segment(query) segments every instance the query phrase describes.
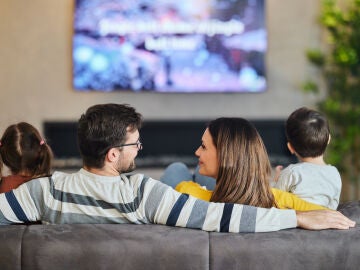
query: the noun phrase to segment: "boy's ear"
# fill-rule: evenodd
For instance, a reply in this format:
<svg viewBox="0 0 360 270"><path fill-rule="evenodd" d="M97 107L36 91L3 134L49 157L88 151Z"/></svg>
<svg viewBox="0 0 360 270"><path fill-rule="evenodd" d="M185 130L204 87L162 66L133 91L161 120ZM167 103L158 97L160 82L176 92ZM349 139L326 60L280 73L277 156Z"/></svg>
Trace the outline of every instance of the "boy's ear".
<svg viewBox="0 0 360 270"><path fill-rule="evenodd" d="M331 134L329 134L328 145L330 143L331 139Z"/></svg>
<svg viewBox="0 0 360 270"><path fill-rule="evenodd" d="M295 150L294 149L290 143L289 141L287 144L287 146L291 154L295 154Z"/></svg>

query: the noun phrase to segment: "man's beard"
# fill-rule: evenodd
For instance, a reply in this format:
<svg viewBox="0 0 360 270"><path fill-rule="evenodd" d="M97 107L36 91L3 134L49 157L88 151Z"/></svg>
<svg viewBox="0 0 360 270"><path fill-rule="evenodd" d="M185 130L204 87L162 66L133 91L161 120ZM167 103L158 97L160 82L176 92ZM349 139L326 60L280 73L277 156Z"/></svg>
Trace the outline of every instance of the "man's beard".
<svg viewBox="0 0 360 270"><path fill-rule="evenodd" d="M135 171L136 165L134 160L130 163L129 167L125 170L124 171L125 173L132 172L134 169Z"/></svg>
<svg viewBox="0 0 360 270"><path fill-rule="evenodd" d="M127 168L122 168L121 164L118 164L118 172L121 173L128 173L133 171L133 169L134 171L136 167L135 160L133 160Z"/></svg>

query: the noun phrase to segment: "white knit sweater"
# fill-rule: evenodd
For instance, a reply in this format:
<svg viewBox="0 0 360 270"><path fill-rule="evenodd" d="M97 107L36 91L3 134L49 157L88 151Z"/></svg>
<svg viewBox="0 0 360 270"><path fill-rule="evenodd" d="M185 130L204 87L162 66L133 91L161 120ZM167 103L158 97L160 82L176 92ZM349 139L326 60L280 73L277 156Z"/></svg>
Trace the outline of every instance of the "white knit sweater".
<svg viewBox="0 0 360 270"><path fill-rule="evenodd" d="M71 223L129 223L142 224L151 223L199 229L207 231L234 232L256 232L273 231L296 227L297 222L295 212L291 210L282 210L274 208L266 209L237 204L211 203L196 199L188 195L179 193L161 182L147 177L142 174L137 174L129 176L123 175L111 177L96 175L82 169L78 172L71 174L56 172L50 177L34 179L7 193L0 194L0 224L24 223L40 220L44 223L52 224Z"/></svg>

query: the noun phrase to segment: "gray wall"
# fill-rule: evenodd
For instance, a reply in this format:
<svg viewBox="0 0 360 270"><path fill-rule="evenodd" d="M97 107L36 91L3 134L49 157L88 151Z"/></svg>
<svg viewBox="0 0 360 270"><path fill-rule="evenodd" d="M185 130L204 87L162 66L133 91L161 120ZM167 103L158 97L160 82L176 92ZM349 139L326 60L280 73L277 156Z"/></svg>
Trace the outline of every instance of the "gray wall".
<svg viewBox="0 0 360 270"><path fill-rule="evenodd" d="M81 113L91 104L110 102L129 103L136 107L147 119L155 120L162 119L207 119L222 116L240 116L252 119L264 119L284 118L297 107L304 105L313 106L315 97L305 95L299 90L301 82L310 74L311 70L304 56L305 49L320 44L321 34L316 21L319 8L319 1L309 0L267 0L268 51L267 60L268 82L268 91L263 94L186 94L124 93L76 93L72 88L71 55L73 0L0 0L0 7L0 119L0 131L11 123L19 121L28 121L41 129L43 120L77 120Z"/></svg>

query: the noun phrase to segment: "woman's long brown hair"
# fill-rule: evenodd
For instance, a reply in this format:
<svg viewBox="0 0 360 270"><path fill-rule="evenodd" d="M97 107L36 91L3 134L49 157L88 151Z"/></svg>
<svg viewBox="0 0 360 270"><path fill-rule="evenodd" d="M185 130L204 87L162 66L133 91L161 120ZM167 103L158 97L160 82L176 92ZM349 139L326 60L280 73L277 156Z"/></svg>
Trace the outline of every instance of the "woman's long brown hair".
<svg viewBox="0 0 360 270"><path fill-rule="evenodd" d="M276 205L270 186L269 181L271 174L271 167L267 152L263 142L255 127L248 121L242 118L219 118L209 123L208 128L217 151L219 166L219 170L215 188L210 201L217 202L238 203L260 207L269 208Z"/></svg>

